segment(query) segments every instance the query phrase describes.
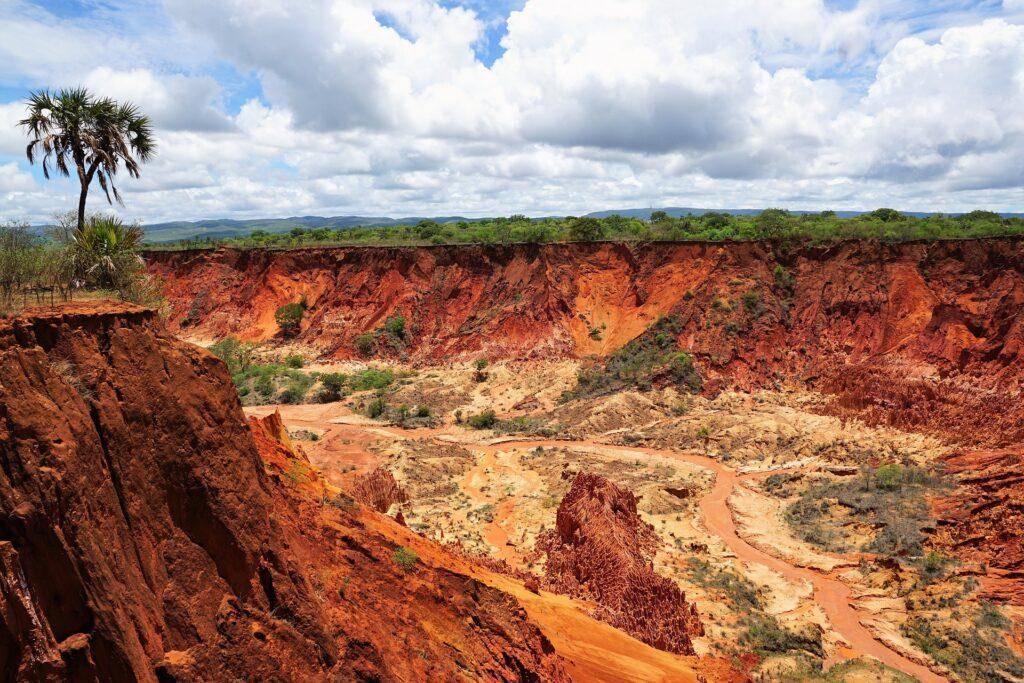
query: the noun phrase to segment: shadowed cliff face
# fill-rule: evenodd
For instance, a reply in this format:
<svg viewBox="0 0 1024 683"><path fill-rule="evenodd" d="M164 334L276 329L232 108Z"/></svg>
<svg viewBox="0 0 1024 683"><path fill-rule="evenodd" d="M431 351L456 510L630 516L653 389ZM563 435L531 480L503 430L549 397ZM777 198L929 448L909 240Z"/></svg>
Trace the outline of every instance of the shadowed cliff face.
<svg viewBox="0 0 1024 683"><path fill-rule="evenodd" d="M443 679L465 674L496 680L562 677L558 656L512 598L471 578L422 564L409 573L391 561L395 543L367 530L359 518L370 513L360 506L323 506L282 486L279 474L268 474L223 365L209 353L175 340L145 310L121 305L77 305L58 312L30 314L0 323L0 675L6 680L322 680L326 678Z"/></svg>

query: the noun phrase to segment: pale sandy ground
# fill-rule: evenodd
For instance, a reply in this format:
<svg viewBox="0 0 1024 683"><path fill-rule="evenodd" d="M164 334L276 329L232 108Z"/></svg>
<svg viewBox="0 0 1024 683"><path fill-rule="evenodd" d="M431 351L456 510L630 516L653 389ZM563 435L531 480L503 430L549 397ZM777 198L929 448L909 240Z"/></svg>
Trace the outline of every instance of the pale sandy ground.
<svg viewBox="0 0 1024 683"><path fill-rule="evenodd" d="M453 401L445 417L493 408L499 415L552 412L575 440L502 437L449 425L433 430L400 430L353 414L341 404L280 407L288 428L315 430L321 440L302 443L313 463L335 484L342 485L355 474L383 463L413 495L405 516L410 528L442 541L456 540L469 550L491 554L523 569L542 571L541 560L532 551L538 532L553 525L557 505L576 472L584 469L600 473L639 495L641 516L655 527L664 542L655 562L660 572L675 579L698 606L709 635L695 643L701 653L715 652L737 638L736 616L719 596L693 583L686 570L686 558L700 557L715 567L732 570L755 584L765 610L790 629L821 628L828 662L868 654L924 680L944 680L920 664L927 661L898 632L905 615L901 600L863 583L859 571L843 571L856 561L819 552L791 534L782 516L782 503L758 491L752 479L778 469L849 466L850 455L866 447L924 463L941 451L941 444L917 435L868 427L806 412L814 397L775 393L753 396L728 393L712 401L666 393L617 395L597 402L578 417L556 401L576 375L572 363L545 363L524 368L492 367L487 382L475 382L468 366L422 370L400 394L428 396L439 391ZM694 437L699 425L710 426L711 437L703 441ZM657 448L631 446L638 437ZM263 415L274 407L259 407L248 411ZM688 404L682 415L676 407L681 400Z"/></svg>

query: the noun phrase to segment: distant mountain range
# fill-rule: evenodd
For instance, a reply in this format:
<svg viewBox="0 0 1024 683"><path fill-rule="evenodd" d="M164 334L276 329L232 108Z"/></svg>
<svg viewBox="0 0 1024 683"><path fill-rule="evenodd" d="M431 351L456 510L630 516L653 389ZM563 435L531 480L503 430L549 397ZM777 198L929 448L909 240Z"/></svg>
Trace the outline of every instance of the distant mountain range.
<svg viewBox="0 0 1024 683"><path fill-rule="evenodd" d="M143 225L148 242L170 242L185 239L217 239L246 235L257 229L272 233L286 232L296 227L309 229L328 228L333 230L360 227L376 227L417 223L426 219L444 223L463 221L474 222L488 219L456 216L444 216L426 217L418 216L398 218L375 216L298 216L283 218L251 219L210 219L194 221L178 221ZM627 217L649 218L653 211L664 211L672 216L701 215L713 211L741 215L752 215L760 213L761 209L712 209L689 207L666 207L662 208L642 208L596 211L585 215L600 218L616 215ZM848 218L866 213L859 211L836 211L838 216ZM903 212L908 215L919 217L932 216L934 212ZM1024 217L1024 213L1001 213L1005 217ZM792 211L797 214L818 213L815 211Z"/></svg>

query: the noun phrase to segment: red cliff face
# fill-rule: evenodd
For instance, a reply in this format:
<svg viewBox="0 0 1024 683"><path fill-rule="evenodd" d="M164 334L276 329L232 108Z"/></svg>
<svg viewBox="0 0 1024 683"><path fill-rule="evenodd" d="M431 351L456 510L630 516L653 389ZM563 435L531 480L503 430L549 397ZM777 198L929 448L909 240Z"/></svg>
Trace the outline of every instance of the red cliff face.
<svg viewBox="0 0 1024 683"><path fill-rule="evenodd" d="M405 503L409 500L407 492L398 484L391 472L379 467L372 471L357 477L353 483L352 492L353 498L363 504L381 513L387 513L392 505Z"/></svg>
<svg viewBox="0 0 1024 683"><path fill-rule="evenodd" d="M274 309L285 303L305 299L307 311L299 339L333 357L352 357L356 335L379 328L388 316L399 313L408 319L404 352L411 360L430 363L455 358L583 357L611 353L642 332L663 315L677 315L682 324L678 344L692 353L709 385L770 386L781 380L802 382L837 393L836 413L859 412L913 428L946 428L975 442L992 445L1024 438L1024 414L1007 393L1019 390L1024 372L1024 241L1005 239L892 244L853 242L783 251L762 243L569 244L408 248L330 248L277 251L155 252L147 256L150 270L166 279L173 328L208 339L229 334L261 340L275 336ZM1006 402L998 430L982 429L975 405L992 405L993 400ZM927 410L913 409L921 398L934 404ZM863 390L864 378L877 384L869 394Z"/></svg>
<svg viewBox="0 0 1024 683"><path fill-rule="evenodd" d="M406 569L393 562L394 543L368 529L361 519L372 513L355 504L326 505L268 475L252 436L223 365L209 353L175 340L142 308L80 305L57 312L23 316L0 324L0 675L6 680L403 680L562 678L560 660L514 599L469 577L422 563Z"/></svg>
<svg viewBox="0 0 1024 683"><path fill-rule="evenodd" d="M674 582L655 573L652 563L657 544L656 531L638 517L636 496L595 474L579 473L557 509L556 529L544 533L538 539L538 548L547 554L546 575L552 589L594 601L601 607L597 615L654 647L676 653L693 654L691 637L703 635L703 628L694 607Z"/></svg>
<svg viewBox="0 0 1024 683"><path fill-rule="evenodd" d="M1021 536L1024 531L1024 450L1017 447L990 451L968 451L952 455L946 462L946 470L961 484L953 495L938 502L936 512L941 524L935 539L936 544L961 560L984 563L989 569L989 576L982 587L991 597L1024 606L1024 543Z"/></svg>

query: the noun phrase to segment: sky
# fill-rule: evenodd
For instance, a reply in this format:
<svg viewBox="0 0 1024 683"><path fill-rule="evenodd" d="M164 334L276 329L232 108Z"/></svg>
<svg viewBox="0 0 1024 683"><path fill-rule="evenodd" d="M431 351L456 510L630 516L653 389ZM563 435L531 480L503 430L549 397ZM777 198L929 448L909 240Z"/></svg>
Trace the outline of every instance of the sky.
<svg viewBox="0 0 1024 683"><path fill-rule="evenodd" d="M112 208L129 220L155 221L307 215L546 215L653 206L870 210L882 206L921 211L1024 210L1024 0L302 0L0 0L0 220L42 222L76 205L76 181L48 180L25 159L24 100L30 91L84 85L96 93L136 103L155 123L158 151L138 180L119 177L125 206ZM93 187L90 209L106 208L101 190Z"/></svg>

